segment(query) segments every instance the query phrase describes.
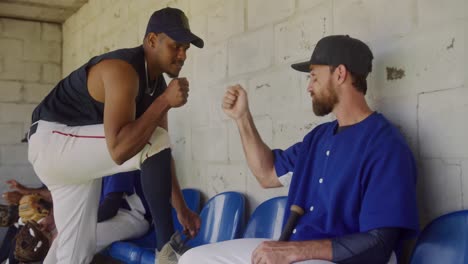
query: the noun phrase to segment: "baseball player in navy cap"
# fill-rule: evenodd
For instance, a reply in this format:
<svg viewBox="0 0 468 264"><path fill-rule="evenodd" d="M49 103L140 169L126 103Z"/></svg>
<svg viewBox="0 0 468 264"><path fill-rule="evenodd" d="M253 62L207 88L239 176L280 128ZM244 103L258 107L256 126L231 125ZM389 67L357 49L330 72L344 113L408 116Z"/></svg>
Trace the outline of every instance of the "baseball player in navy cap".
<svg viewBox="0 0 468 264"><path fill-rule="evenodd" d="M101 178L113 174L141 169L141 180L144 193L154 217L158 249L162 248L174 232L171 215L171 204L176 209L180 222L189 235L195 235L201 223L198 215L188 209L183 199L174 170L174 162L171 155L167 116L169 109L181 107L188 101L189 81L179 76L191 44L199 48L204 46L203 40L191 32L187 18L181 10L173 8L165 8L155 12L150 18L142 45L134 48L117 50L94 57L60 81L32 113L32 125L27 136L29 147L28 157L41 181L45 183L52 192L55 222L58 230L56 257L57 263L91 263L96 243L96 224ZM163 72L174 78L167 85L163 77ZM47 257L45 263L51 263Z"/></svg>
<svg viewBox="0 0 468 264"><path fill-rule="evenodd" d="M293 205L302 209L303 213L295 223L290 233L281 235L287 241L267 241L263 239L242 239L191 249L182 256L179 264L196 263L213 264L222 259L224 263L260 263L264 264L289 263L360 263L396 263L395 254L402 239L414 237L418 230L418 213L416 201L416 166L413 155L399 131L381 114L370 109L364 97L367 90L366 78L372 69L372 52L366 44L359 40L343 35L324 37L317 43L310 60L292 65L295 70L309 73L310 80L306 91L310 94L314 113L320 117L333 112L337 120L319 125L307 134L303 140L284 150L278 149L271 150L262 140L256 128L249 109L246 91L239 85L229 87L223 99L223 111L236 122L238 127L249 167L261 186L268 188L280 187L286 184L285 178L292 173L288 196L287 209ZM289 219L290 213L286 212L284 220Z"/></svg>

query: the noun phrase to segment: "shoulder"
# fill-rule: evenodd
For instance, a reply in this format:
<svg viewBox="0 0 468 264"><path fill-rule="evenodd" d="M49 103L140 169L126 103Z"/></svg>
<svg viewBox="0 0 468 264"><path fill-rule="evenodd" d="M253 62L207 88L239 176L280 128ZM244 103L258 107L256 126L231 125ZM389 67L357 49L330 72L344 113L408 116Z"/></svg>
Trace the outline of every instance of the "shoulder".
<svg viewBox="0 0 468 264"><path fill-rule="evenodd" d="M137 73L133 67L127 62L121 60L115 59L110 59L102 61L93 68L89 73L89 78L93 79L98 80L102 83L104 90L108 91L108 87L112 91L121 91L126 90L133 94L137 92L138 88L139 81L139 77Z"/></svg>
<svg viewBox="0 0 468 264"><path fill-rule="evenodd" d="M377 114L376 118L373 121L370 125L374 127L374 129L371 138L374 144L379 146L398 147L409 148L404 137L398 128L394 125L387 119L381 114Z"/></svg>
<svg viewBox="0 0 468 264"><path fill-rule="evenodd" d="M387 167L395 164L402 168L402 165L407 164L403 167L415 167L415 159L413 153L399 129L395 126L382 115L373 123L374 129L370 129L370 131L367 135L367 146L363 155L368 161L372 161L371 164L381 163L385 163Z"/></svg>
<svg viewBox="0 0 468 264"><path fill-rule="evenodd" d="M123 60L117 59L107 59L98 63L95 67L104 75L116 75L122 77L137 77L137 73L134 68L131 64Z"/></svg>

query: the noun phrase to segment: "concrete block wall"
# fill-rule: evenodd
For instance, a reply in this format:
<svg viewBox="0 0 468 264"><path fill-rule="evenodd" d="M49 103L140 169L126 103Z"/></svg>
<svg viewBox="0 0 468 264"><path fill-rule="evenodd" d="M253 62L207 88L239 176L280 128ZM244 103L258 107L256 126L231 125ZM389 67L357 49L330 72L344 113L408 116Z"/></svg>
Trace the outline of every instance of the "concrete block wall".
<svg viewBox="0 0 468 264"><path fill-rule="evenodd" d="M375 56L373 72L369 78L368 100L375 110L383 113L400 128L411 146L419 164L419 199L422 226L443 213L468 208L468 126L465 120L468 113L468 42L468 2L464 0L272 0L165 0L161 1L139 0L91 0L63 24L63 75L67 74L94 55L113 49L139 45L142 40L148 18L153 11L166 6L182 8L189 17L193 31L205 39L206 46L202 50L192 47L181 75L189 78L191 90L188 105L170 111L170 130L179 178L183 187L199 188L209 197L222 191L237 190L245 193L252 209L265 199L287 193L287 188L263 190L257 185L246 164L237 130L232 121L226 118L220 107L223 94L228 85L239 83L246 86L252 111L259 130L265 142L273 148L284 148L298 141L319 123L331 120L332 116L317 119L311 111L311 100L306 92L307 76L290 70L290 63L308 59L316 43L321 37L332 34L346 34L363 39L372 47ZM19 97L18 92L13 89L7 95L13 99Z"/></svg>
<svg viewBox="0 0 468 264"><path fill-rule="evenodd" d="M62 47L62 33L61 26L57 24L46 23L0 18L0 194L8 190L5 182L9 179L15 179L22 183L34 187L38 187L40 183L27 159L27 143L20 143L31 123L31 112L37 104L54 86L61 77ZM0 229L0 237L3 236L4 229ZM0 203L4 204L3 198Z"/></svg>
<svg viewBox="0 0 468 264"><path fill-rule="evenodd" d="M46 23L0 18L0 131L1 135L0 140L0 187L2 193L5 189L4 180L11 178L15 178L27 183L34 184L38 182L27 160L27 144L20 142L31 123L31 112L37 104L54 86L61 77L62 48L61 50L62 34L61 26L57 24Z"/></svg>

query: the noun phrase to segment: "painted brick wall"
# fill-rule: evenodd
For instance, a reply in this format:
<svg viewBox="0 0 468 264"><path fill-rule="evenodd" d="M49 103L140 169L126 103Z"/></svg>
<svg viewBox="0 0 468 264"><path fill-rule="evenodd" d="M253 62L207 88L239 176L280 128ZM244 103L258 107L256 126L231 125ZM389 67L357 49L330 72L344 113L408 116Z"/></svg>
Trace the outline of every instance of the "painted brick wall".
<svg viewBox="0 0 468 264"><path fill-rule="evenodd" d="M418 161L420 174L418 183L421 225L442 214L468 207L468 126L466 119L468 112L468 4L466 0L260 0L91 0L65 22L61 29L59 25L0 18L0 183L0 192L5 190L4 180L14 178L35 186L38 182L26 158L27 146L18 142L30 123L31 111L61 76L65 76L92 56L114 49L139 45L142 40L148 18L153 11L168 6L181 8L188 14L193 31L205 38L206 46L203 50L192 47L181 75L189 78L191 85L190 101L184 108L170 110L170 130L179 178L183 187L200 188L208 198L221 191L234 190L244 192L252 209L265 199L287 193L287 189L262 190L256 183L245 162L237 130L232 121L227 119L220 108L222 96L227 85L239 83L246 87L257 126L265 142L273 148L284 148L298 141L317 124L330 120L331 116L317 118L312 114L310 99L306 92L307 77L288 68L291 63L308 58L316 43L323 36L333 34L348 34L365 40L375 52L374 70L369 79L370 89L368 99L373 108L383 113L400 128L410 144Z"/></svg>
<svg viewBox="0 0 468 264"><path fill-rule="evenodd" d="M273 148L284 148L298 141L316 125L334 117L317 118L312 114L310 98L305 91L307 82L306 76L292 71L288 65L309 57L317 41L323 36L333 34L348 34L362 39L370 45L375 55L374 70L369 79L370 88L368 99L374 109L383 113L402 130L417 157L420 171L418 183L422 226L440 214L468 207L468 146L466 117L468 113L468 49L468 2L463 0L398 0L392 1L376 0L167 0L161 1L92 0L63 24L63 74L67 74L92 56L112 49L140 45L148 18L153 11L166 6L178 7L184 10L190 19L192 29L205 39L206 47L202 50L192 47L181 75L189 78L191 85L190 101L184 108L170 110L170 129L178 174L183 187L199 188L209 197L222 191L237 190L246 193L251 209L269 197L287 194L287 189L263 190L256 184L245 162L238 133L232 121L227 119L220 108L222 97L226 86L240 82L248 89L250 103L258 128L265 142ZM7 94L12 101L19 97L19 84L15 83Z"/></svg>
<svg viewBox="0 0 468 264"><path fill-rule="evenodd" d="M15 179L29 186L37 187L40 183L27 159L27 144L20 142L31 123L31 115L32 111L39 101L50 91L61 76L62 48L62 31L60 25L19 20L0 18L0 194L7 190L5 182L9 179ZM0 231L0 237L3 237L4 227ZM4 203L3 199L0 203Z"/></svg>

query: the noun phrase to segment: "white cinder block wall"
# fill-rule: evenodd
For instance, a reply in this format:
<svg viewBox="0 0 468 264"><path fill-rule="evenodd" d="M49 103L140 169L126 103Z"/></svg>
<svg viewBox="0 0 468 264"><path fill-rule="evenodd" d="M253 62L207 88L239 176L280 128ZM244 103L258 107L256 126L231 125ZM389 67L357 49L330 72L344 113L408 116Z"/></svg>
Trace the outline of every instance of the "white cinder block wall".
<svg viewBox="0 0 468 264"><path fill-rule="evenodd" d="M22 183L34 187L38 187L40 183L27 160L27 144L20 142L31 123L31 115L32 111L39 101L50 91L61 76L62 46L61 47L62 35L61 26L57 24L44 23L10 19L0 18L0 193L6 192L8 188L5 183L9 179L15 179ZM2 237L6 228L0 228L0 237ZM5 204L2 199L0 203Z"/></svg>
<svg viewBox="0 0 468 264"><path fill-rule="evenodd" d="M374 109L383 113L399 127L406 137L418 160L420 172L418 185L422 226L438 215L468 207L468 125L466 117L468 113L468 26L468 0L397 0L393 1L377 0L183 0L161 1L139 0L91 0L63 24L63 71L65 75L94 55L117 48L135 46L141 43L148 18L153 11L166 6L179 7L189 16L192 30L204 38L206 45L202 50L192 47L181 75L189 78L191 90L188 105L170 111L170 130L179 178L183 187L200 188L208 198L227 189L246 193L251 209L267 198L288 193L286 189L262 190L251 175L243 156L237 129L221 110L221 100L225 89L229 84L241 83L248 90L250 105L259 130L265 142L273 148L284 148L298 141L317 124L329 120L334 117L316 118L311 111L311 101L306 91L307 79L305 75L295 72L288 66L292 63L309 58L316 43L321 37L332 34L347 34L364 40L372 47L375 56L374 70L369 79L369 100Z"/></svg>
<svg viewBox="0 0 468 264"><path fill-rule="evenodd" d="M334 117L317 118L312 113L310 99L306 92L307 76L290 70L289 64L308 58L316 43L323 36L333 34L348 34L365 40L375 52L374 70L369 80L368 98L374 109L383 113L401 129L411 146L418 161L420 174L418 183L421 220L421 226L443 213L468 208L468 124L466 120L468 109L468 1L464 0L245 0L91 0L63 24L63 60L61 60L61 31L57 25L0 18L0 176L2 181L13 177L28 182L34 175L26 160L26 145L18 143L21 135L29 124L31 110L58 79L61 62L63 77L93 56L114 49L139 45L142 40L148 18L153 11L166 6L179 7L189 16L192 30L204 38L206 45L204 49L191 48L182 75L190 79L191 89L188 105L170 111L170 130L179 178L183 187L193 187L202 190L207 198L226 190L240 191L246 194L251 209L267 198L288 193L286 189L262 190L253 178L244 160L237 130L232 121L227 119L220 108L222 96L226 87L231 84L240 83L248 89L250 105L259 130L265 142L273 148L284 148L298 141L316 125Z"/></svg>

